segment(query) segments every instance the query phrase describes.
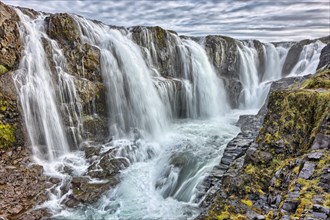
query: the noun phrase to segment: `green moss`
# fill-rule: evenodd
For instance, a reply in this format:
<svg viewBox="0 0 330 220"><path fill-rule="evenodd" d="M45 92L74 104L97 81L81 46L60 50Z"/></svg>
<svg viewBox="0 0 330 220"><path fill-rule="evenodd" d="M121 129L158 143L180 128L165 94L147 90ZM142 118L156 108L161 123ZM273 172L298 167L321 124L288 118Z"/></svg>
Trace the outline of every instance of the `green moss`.
<svg viewBox="0 0 330 220"><path fill-rule="evenodd" d="M304 81L304 82L301 87L301 88L306 89L321 89L319 88L326 89L330 89L330 69L326 69L326 70L320 72L316 74L309 79Z"/></svg>
<svg viewBox="0 0 330 220"><path fill-rule="evenodd" d="M0 64L0 76L5 73L9 71L5 66Z"/></svg>
<svg viewBox="0 0 330 220"><path fill-rule="evenodd" d="M165 48L167 44L166 43L166 31L160 27L158 26L157 25L154 29L155 31L154 36L155 34L156 41L159 48Z"/></svg>
<svg viewBox="0 0 330 220"><path fill-rule="evenodd" d="M15 133L15 128L16 126L0 122L0 149L5 149L12 146L16 142Z"/></svg>

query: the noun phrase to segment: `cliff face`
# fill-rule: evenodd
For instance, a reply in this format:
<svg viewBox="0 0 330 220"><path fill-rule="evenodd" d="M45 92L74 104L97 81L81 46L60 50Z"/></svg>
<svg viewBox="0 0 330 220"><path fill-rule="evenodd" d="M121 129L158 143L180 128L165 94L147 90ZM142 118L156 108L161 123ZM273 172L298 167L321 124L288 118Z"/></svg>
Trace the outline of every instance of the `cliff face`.
<svg viewBox="0 0 330 220"><path fill-rule="evenodd" d="M329 53L328 49L323 49L320 61L323 66L315 75L301 83L294 84L286 89L275 90L270 94L267 109L267 113L264 118L262 126L254 142L250 143L245 154L234 161L224 175L218 190L209 201L213 199L210 210L199 218L204 219L281 219L289 219L293 218L306 219L310 218L317 219L329 219L330 201L330 178L329 166L330 144L330 71L328 67L330 60L326 58Z"/></svg>
<svg viewBox="0 0 330 220"><path fill-rule="evenodd" d="M18 29L18 25L19 19L13 9L0 2L0 150L22 145L24 142L23 127L25 126L21 122L21 115L18 108L16 91L13 79L13 74L11 70L13 70L18 66L21 50L21 46L20 37Z"/></svg>

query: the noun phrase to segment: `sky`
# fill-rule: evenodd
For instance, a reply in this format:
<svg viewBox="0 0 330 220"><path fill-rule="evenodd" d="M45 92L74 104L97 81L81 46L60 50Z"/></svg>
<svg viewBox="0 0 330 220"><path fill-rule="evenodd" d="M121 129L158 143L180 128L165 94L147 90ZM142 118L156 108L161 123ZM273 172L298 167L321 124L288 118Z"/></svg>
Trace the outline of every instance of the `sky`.
<svg viewBox="0 0 330 220"><path fill-rule="evenodd" d="M172 0L168 1L162 0L118 0L116 1L104 0L3 0L6 4L30 8L41 11L53 13L61 12L74 13L92 19L99 20L106 24L126 27L139 25L148 26L160 26L166 29L174 30L181 35L194 36L203 36L212 34L225 35L240 39L258 39L264 41L277 41L300 40L308 38L317 38L330 35L330 0L239 0L235 1L231 0Z"/></svg>

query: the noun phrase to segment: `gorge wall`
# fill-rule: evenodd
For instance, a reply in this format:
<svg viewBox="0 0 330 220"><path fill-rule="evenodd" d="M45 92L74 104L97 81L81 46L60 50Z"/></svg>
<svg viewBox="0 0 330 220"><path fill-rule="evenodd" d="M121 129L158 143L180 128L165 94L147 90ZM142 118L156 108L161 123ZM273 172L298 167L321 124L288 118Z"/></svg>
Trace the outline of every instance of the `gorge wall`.
<svg viewBox="0 0 330 220"><path fill-rule="evenodd" d="M115 27L67 14L49 14L11 7L0 2L0 139L1 165L0 194L5 198L0 204L1 214L10 219L38 218L47 215L45 210L34 212L32 207L47 200L45 189L60 183L60 179L42 176L42 167L38 165L29 166L32 154L40 161L54 162L60 157L78 149L84 150L90 163L86 176L107 180L105 184L88 183L88 178L73 177L59 194L69 194L63 204L68 207L75 207L81 203L93 203L107 190L118 183L117 174L130 164L126 160L113 158L114 152L101 153L94 146L107 143L114 138L159 135L171 120L181 118L207 118L223 114L232 109L260 108L265 100L272 81L288 76L312 74L315 69L328 65L330 36L318 39L292 42L264 43L256 40L242 41L224 36L208 36L201 38L179 36L176 32L156 27ZM211 199L210 210L200 217L219 218L229 218L241 215L246 218L251 218L245 213L252 212L251 216L266 215L270 218L305 213L314 208L318 210L328 206L328 153L329 72L326 68L308 80L287 90L280 90L270 94L267 114L260 132L255 142L251 143L246 155L237 159L222 178L221 195ZM23 194L13 189L28 188L33 181L40 184ZM305 188L314 183L319 185L307 193ZM304 172L313 166L314 172L306 177ZM64 172L70 173L70 167L63 167ZM300 193L300 197L289 196L289 191L296 195ZM20 181L10 182L18 176ZM234 177L229 173L235 168ZM277 200L278 192L284 192ZM84 145L88 141L93 147Z"/></svg>

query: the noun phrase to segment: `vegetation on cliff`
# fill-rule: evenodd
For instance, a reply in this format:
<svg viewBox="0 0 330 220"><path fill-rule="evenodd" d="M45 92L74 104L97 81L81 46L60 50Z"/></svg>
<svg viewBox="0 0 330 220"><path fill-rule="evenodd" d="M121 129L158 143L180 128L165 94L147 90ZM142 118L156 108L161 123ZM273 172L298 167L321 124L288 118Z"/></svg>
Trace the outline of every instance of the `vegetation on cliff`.
<svg viewBox="0 0 330 220"><path fill-rule="evenodd" d="M329 85L330 69L325 68L306 80L300 85L295 85L290 88L272 92L268 104L268 111L255 143L251 145L243 159L244 163L239 167L234 167L234 162L229 169L236 169L235 174L229 172L224 175L220 192L205 218L210 219L274 219L287 218L294 219L317 218L324 219L329 217L330 199L329 189L330 173L329 174L330 164L329 150L330 138L330 89Z"/></svg>

